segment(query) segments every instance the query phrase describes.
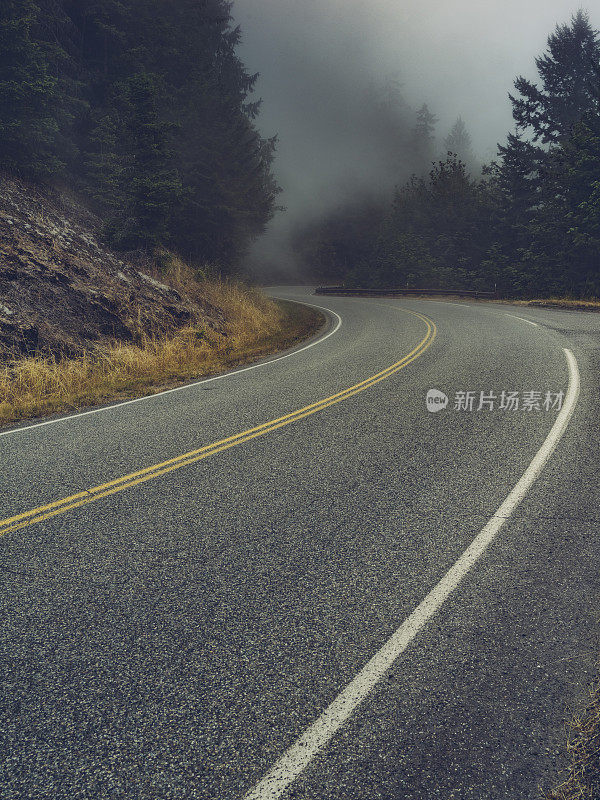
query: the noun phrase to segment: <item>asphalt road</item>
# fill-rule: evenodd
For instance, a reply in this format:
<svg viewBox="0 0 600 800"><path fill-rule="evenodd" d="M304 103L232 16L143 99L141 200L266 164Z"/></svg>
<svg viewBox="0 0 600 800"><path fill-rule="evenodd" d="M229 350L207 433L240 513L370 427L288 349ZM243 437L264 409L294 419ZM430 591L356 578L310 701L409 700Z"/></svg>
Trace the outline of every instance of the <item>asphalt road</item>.
<svg viewBox="0 0 600 800"><path fill-rule="evenodd" d="M295 775L282 797L306 800L430 800L434 798L538 800L538 787L552 785L565 761L564 721L585 703L600 651L599 431L600 315L487 304L312 297L307 289L284 288L272 293L329 307L327 338L286 358L150 399L0 435L1 497L0 521L0 656L0 798L4 799L221 800L278 796L260 788L263 778L375 655L463 554L523 476L557 420L559 410L477 410L480 392L567 392L570 379L564 348L572 350L582 380L579 400L553 455L487 549L352 713ZM448 394L448 408L434 415L426 410L425 395L432 387ZM455 395L463 390L477 393L474 411L454 411Z"/></svg>

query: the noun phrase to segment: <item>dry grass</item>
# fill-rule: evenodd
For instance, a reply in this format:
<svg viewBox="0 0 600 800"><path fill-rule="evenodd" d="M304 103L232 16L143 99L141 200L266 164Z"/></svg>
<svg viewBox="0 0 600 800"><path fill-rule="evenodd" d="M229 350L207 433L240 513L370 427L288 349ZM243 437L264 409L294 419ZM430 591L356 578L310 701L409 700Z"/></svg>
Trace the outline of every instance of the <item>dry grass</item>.
<svg viewBox="0 0 600 800"><path fill-rule="evenodd" d="M583 715L574 719L572 723L567 746L570 762L567 780L553 791L544 795L545 800L598 800L600 796L600 686L592 693L591 702Z"/></svg>
<svg viewBox="0 0 600 800"><path fill-rule="evenodd" d="M186 266L176 261L167 274L168 280L180 290L207 300L222 309L226 318L227 336L200 325L183 328L172 337L163 339L144 338L140 346L116 342L104 350L78 358L56 359L41 356L18 359L0 366L0 425L59 412L71 411L118 399L130 398L158 391L192 379L215 374L289 346L316 331L322 322L321 314L292 303L275 303L256 290L234 281L207 278L197 282Z"/></svg>
<svg viewBox="0 0 600 800"><path fill-rule="evenodd" d="M591 311L600 311L600 300L594 298L583 300L577 300L566 298L549 298L545 299L541 298L539 299L515 301L511 301L520 305L535 306L539 307Z"/></svg>

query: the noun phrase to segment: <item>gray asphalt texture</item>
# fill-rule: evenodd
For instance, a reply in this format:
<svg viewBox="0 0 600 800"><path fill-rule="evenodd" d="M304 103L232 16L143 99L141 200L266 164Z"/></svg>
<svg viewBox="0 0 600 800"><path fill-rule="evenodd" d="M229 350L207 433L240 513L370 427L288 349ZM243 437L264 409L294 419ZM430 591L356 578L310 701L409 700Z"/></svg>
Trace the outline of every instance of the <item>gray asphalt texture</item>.
<svg viewBox="0 0 600 800"><path fill-rule="evenodd" d="M551 461L487 553L360 708L287 793L298 800L537 799L565 767L565 721L585 703L600 651L599 431L600 315L493 304L316 297L308 289L284 287L271 293L328 307L342 316L343 326L323 343L289 358L144 402L0 437L2 519L237 433L340 391L398 361L424 337L425 325L402 308L423 312L439 327L436 341L420 358L392 377L326 410L173 473L5 536L0 541L0 699L0 797L4 800L136 800L240 800L372 656L456 560L520 478L550 430L557 412L457 412L451 407L455 391L566 391L569 376L562 347L571 347L579 363L583 387L575 414ZM450 395L450 408L433 416L425 410L425 393L434 387ZM540 323L536 329L508 313Z"/></svg>

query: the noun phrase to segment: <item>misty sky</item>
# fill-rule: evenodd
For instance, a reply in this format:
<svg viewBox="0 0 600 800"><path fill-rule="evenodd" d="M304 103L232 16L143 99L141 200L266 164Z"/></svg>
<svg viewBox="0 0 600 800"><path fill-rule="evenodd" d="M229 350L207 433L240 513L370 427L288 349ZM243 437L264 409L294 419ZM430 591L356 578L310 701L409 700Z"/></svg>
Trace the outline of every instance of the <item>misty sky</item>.
<svg viewBox="0 0 600 800"><path fill-rule="evenodd" d="M364 186L377 186L382 181L381 168L361 126L360 109L369 86L393 78L400 80L405 100L415 108L426 102L439 118L438 132L442 140L459 114L464 119L478 155L485 161L495 157L495 144L513 127L508 94L518 73L535 79L534 58L544 50L547 37L558 22L567 22L582 4L563 0L369 0L235 0L233 13L243 32L243 42L239 52L249 71L261 73L256 94L264 99L258 126L265 135L279 134L276 174L284 190L281 201L288 209L287 218L275 221L268 239L275 240L295 221L335 206L343 185L352 174ZM600 26L600 16L590 7L592 25Z"/></svg>

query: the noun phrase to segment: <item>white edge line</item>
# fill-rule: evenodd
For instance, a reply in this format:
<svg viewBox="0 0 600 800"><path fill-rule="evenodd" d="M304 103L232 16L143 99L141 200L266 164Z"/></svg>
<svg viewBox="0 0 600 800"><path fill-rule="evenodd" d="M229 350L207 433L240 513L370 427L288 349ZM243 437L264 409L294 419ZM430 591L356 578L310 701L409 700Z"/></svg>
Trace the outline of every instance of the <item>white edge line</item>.
<svg viewBox="0 0 600 800"><path fill-rule="evenodd" d="M505 312L504 312L506 316L508 316L525 322L533 326L538 327L539 327L539 324L522 317Z"/></svg>
<svg viewBox="0 0 600 800"><path fill-rule="evenodd" d="M261 781L245 796L244 800L277 800L325 746L387 672L402 653L438 610L484 553L497 534L540 474L564 433L575 409L580 392L580 377L576 359L570 350L564 349L569 371L569 386L564 404L543 444L520 479L486 525L440 581L380 649L316 720L279 759Z"/></svg>
<svg viewBox="0 0 600 800"><path fill-rule="evenodd" d="M22 433L38 428L109 411L145 401L156 399L165 395L193 388L203 384L234 376L247 371L267 366L281 360L289 358L322 343L337 332L342 324L342 319L336 312L328 308L301 301L291 301L328 312L337 318L337 323L331 331L318 339L303 347L281 356L222 374L138 398L106 406L53 419L0 432L0 437Z"/></svg>

